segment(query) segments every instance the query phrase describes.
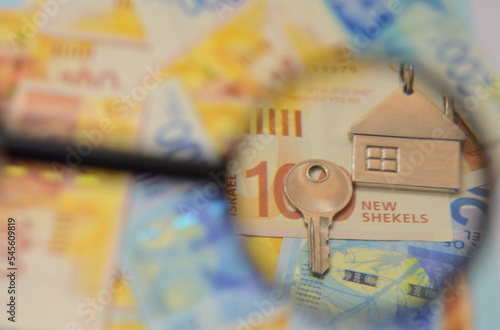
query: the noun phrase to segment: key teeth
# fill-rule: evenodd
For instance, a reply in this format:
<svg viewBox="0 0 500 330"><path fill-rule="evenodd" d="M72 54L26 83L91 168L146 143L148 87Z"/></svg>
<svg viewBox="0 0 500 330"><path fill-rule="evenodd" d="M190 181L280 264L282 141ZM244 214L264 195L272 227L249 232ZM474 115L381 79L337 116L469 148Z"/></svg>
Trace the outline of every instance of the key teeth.
<svg viewBox="0 0 500 330"><path fill-rule="evenodd" d="M325 243L326 245L322 245L320 250L321 254L320 258L315 260L319 260L319 263L316 264L310 260L309 265L310 263L310 269L312 273L316 276L323 276L330 267L330 252L328 244L327 245L328 239Z"/></svg>
<svg viewBox="0 0 500 330"><path fill-rule="evenodd" d="M310 217L308 222L309 238L309 267L311 272L316 276L323 276L330 267L330 256L329 258L330 251L328 243L328 229L331 224L330 218L321 216L317 218ZM319 230L319 233L316 231Z"/></svg>

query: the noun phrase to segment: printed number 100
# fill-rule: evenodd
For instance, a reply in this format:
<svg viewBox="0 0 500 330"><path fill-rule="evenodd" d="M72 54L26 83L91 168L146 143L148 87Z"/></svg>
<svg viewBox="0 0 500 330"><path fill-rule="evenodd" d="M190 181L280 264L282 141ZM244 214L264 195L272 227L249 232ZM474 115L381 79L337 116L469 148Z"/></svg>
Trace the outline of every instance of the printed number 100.
<svg viewBox="0 0 500 330"><path fill-rule="evenodd" d="M281 166L276 172L272 189L273 193L274 201L279 212L285 217L289 219L298 219L302 218L301 214L297 211L288 209L285 201L286 197L284 194L284 180L287 172L296 164L288 163ZM258 177L258 195L259 217L268 217L269 211L268 175L268 170L267 161L262 161L255 167L246 171L246 178L250 178L256 176Z"/></svg>
<svg viewBox="0 0 500 330"><path fill-rule="evenodd" d="M279 212L285 217L289 219L300 219L303 217L298 210L290 210L287 206L285 201L286 197L284 193L284 183L285 177L288 172L295 164L291 163L287 163L279 167L274 177L274 181L272 189L273 193L274 201ZM258 180L258 201L259 217L266 218L269 216L269 204L268 181L268 170L267 161L262 161L255 167L246 171L246 178L251 178L257 176ZM335 221L340 221L347 220L353 212L355 207L356 193L354 191L350 202L347 207L335 216Z"/></svg>

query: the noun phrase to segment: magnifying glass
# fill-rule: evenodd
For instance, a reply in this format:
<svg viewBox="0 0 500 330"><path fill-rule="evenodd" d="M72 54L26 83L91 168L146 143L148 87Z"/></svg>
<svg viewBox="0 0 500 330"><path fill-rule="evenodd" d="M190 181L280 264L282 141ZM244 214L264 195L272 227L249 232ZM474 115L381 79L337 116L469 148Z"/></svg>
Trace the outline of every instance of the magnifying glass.
<svg viewBox="0 0 500 330"><path fill-rule="evenodd" d="M332 264L337 266L339 258L342 258L340 264L353 264L352 260L348 260L359 252L359 256L367 258L373 254L368 253L368 250L386 251L384 252L379 252L378 259L387 262L381 266L397 268L398 266L394 264L398 262L409 263L408 267L411 269L415 268L418 275L425 279L433 278L438 283L443 283L438 280L439 276L441 279L447 276L446 274L452 274L459 262L455 263L459 258L448 258L446 262L441 259L443 251L449 249L459 249L459 242L450 242L449 246L446 246L447 243L435 250L427 248L425 244L417 246L412 246L412 251L408 254L408 248L406 254L413 257L406 259L403 252L399 251L396 243L385 243L347 242L331 241L338 247L336 258ZM214 219L218 216L222 218L224 213L220 210L226 210L222 207L217 207L222 204L215 202L216 196L212 201L215 206L211 207L208 204L203 207L196 208L196 203L200 201L197 197L196 192L186 191L186 194L191 202L190 209L198 210L198 216L177 217L178 214L172 214L167 217L162 218L162 213L166 208L157 207L157 205L153 205L145 214L143 218L136 217L144 222L139 221L132 225L127 237L132 244L130 246L140 247L135 252L134 257L129 259L129 264L133 264L130 260L137 262L139 260L148 261L148 255L142 252L140 248L146 246L151 247L162 247L157 250L159 255L166 256L168 249L167 242L173 238L169 236L161 234L168 232L167 228L160 223L173 223L183 234L189 235L189 229L196 229L195 224L200 223L200 218L210 219ZM222 168L218 166L210 167L206 167L188 163L169 161L155 159L122 153L106 152L98 150L94 150L92 154L87 158L84 157L83 163L90 165L109 167L113 167L121 169L144 171L149 171L167 174L193 176L198 178L203 177L211 177L209 172L221 173ZM311 130L304 130L303 126L296 124L305 122L301 121L306 116L305 111L301 112L302 109L289 109L281 108L275 109L273 117L271 107L264 108L261 110L254 111L255 115L249 122L249 133L263 137L267 130L267 135L271 135L271 127L272 117L276 123L280 119L283 123L283 117L287 118L287 125L282 125L279 129L275 129L274 134L276 137L281 133L280 138L284 136L285 127L289 128L286 136L292 138L299 138L300 136L308 134ZM394 301L388 304L374 305L369 304L372 300L367 296L371 296L367 294L368 290L372 290L371 294L381 289L380 285L385 280L390 282L392 275L383 276L377 277L376 281L373 280L374 265L369 265L362 270L351 268L345 268L339 270L336 275L342 274L340 278L332 276L333 280L337 280L336 284L348 289L343 291L337 287L337 291L345 294L347 290L353 290L348 292L351 297L357 297L361 303L355 306L366 304L368 310L375 311L369 307L388 306L394 306ZM59 161L63 161L67 155L67 144L59 144L51 142L43 143L39 141L35 141L22 137L16 136L11 133L3 133L5 147L13 154L24 156L37 157ZM414 283L407 283L407 288L402 291L401 295L409 300L418 301L422 304L426 299L423 297L430 298L437 292L432 290L437 290L439 286L433 287L431 281L423 284L416 279ZM227 264L225 265L220 264L218 268L214 266L210 269L210 264L203 269L207 278L212 278L222 286L222 284L228 284L227 278L236 279L237 270L233 269L234 265ZM285 199L281 199L280 189L272 190L271 196L268 190L268 197L274 197L275 203L268 203L268 214L273 212L274 207L281 208L280 213L285 213L292 216L297 220L298 215L293 213L294 210L287 203ZM387 200L372 200L373 204L368 204L369 200L365 200L365 208L374 208L363 213L368 213L367 217L372 220L385 219L385 214L394 213L398 213L385 210L388 212L380 212L374 209L382 207L382 203L386 202L387 207L396 208L392 202ZM288 273L294 273L298 272L306 278L306 281L301 278L294 282L295 287L293 293L298 298L294 301L300 301L302 289L306 286L310 285L314 285L316 278L309 278L309 274L307 270L302 274L302 268L296 268L292 267L287 269ZM270 174L263 170L264 166L257 168L260 162L251 167L242 169L247 173L242 173L244 177L249 180L256 180L252 184L257 183L257 190L263 192L267 189L258 189L258 183L264 181L265 173ZM309 67L303 68L310 74L318 74L323 73L327 74L338 73L342 71L350 73L354 71L350 67L344 68L341 66L327 66L324 70L323 65L314 64ZM366 90L359 89L355 91L352 87L348 90L335 89L335 91L329 90L333 98L339 102L344 99L348 99L344 93L359 93L355 98L353 95L352 104L362 99L364 93L370 93ZM380 168L377 167L378 171L384 168L389 168L388 165L395 159L389 157L381 156L387 154L392 150L378 149L373 152L380 152L380 157L376 158L374 153L369 159L380 161ZM143 277L139 276L143 281L138 285L145 290L142 291L149 293L149 297L154 297L163 303L156 306L169 306L160 294L155 297L155 292L159 292L162 290L147 290L144 288L151 288L148 285L147 276ZM185 275L189 279L176 277L179 282L171 281L151 281L148 283L160 283L160 286L152 286L155 288L165 288L166 283L183 283L182 287L188 293L189 283L194 286L195 280L190 281L189 276ZM238 265L245 270L246 277L242 276L239 282L253 278L253 280L248 282L254 286L256 292L263 288L255 278L248 274L252 274L250 270L244 266ZM301 256L302 260L306 252L302 245L296 241L289 241L289 250ZM479 189L470 192L471 196L463 197L466 199L474 197L482 203L485 194L484 190ZM210 238L217 237L216 231L209 231L210 223L207 221L201 226L207 230L202 237ZM158 324L166 320L160 316L162 312L161 308L156 309L152 307L149 316L152 315L160 320ZM315 98L321 100L324 96L322 90L315 90L308 93L316 95L306 95L309 99ZM264 214L266 210L263 206L266 202L265 201L257 206L254 204L247 204L258 212ZM174 208L176 207L175 203L180 201L170 194L168 199L164 199L166 204L174 204L167 206ZM166 265L168 258L164 258L163 264L160 257L154 260L156 264L162 267ZM401 213L410 215L409 217L401 216L397 218L403 221L408 220L414 220L411 212ZM467 222L462 214L461 205L459 205L457 213L458 218L463 222ZM343 161L347 164L350 157L349 153L337 154L345 158ZM193 264L182 264L173 266L175 267L185 266L188 269L195 269ZM405 308L412 309L422 305L417 303L411 306L402 305L401 310ZM442 95L440 86L436 86L431 83L428 84L433 87L432 90L437 90ZM313 132L320 135L323 133L328 134L328 126L319 132ZM349 304L351 301L339 299L333 303L344 303ZM185 301L196 301L196 294L191 292L190 296L193 300L187 299ZM137 274L144 274L144 268L136 267ZM347 311L354 313L359 307L352 309L344 306ZM431 268L433 272L437 272L436 268L443 272L438 276L437 273L429 273ZM360 113L353 114L353 122L359 117ZM226 280L224 280L224 275L230 272L229 268L234 276L226 276ZM319 144L323 143L324 139L317 139L314 143ZM230 253L222 248L218 252L224 252L227 257ZM200 257L196 260L201 264L205 265L203 262L203 257ZM324 119L322 116L317 116L315 120L319 122ZM386 244L392 244L396 250L392 251L392 246L387 248ZM154 299L151 299L148 306L154 305ZM379 282L379 287L369 285L367 285ZM426 218L420 216L418 220L423 222ZM190 308L185 304L179 303L179 306ZM279 173L286 174L286 167ZM256 294L249 301L255 298L256 299L260 296ZM381 100L387 95L380 95L379 100ZM358 278L358 282L349 281L352 279ZM344 130L340 133L347 135L347 130ZM314 118L314 113L310 111L311 118ZM215 252L211 249L210 255L213 256ZM334 150L328 152L333 157ZM260 303L259 306L264 305L268 306L267 303ZM235 260L234 256L233 258L223 259L225 260ZM135 210L135 214L139 215L139 210ZM212 242L206 238L205 243ZM203 288L197 286L198 292ZM418 290L421 296L416 297ZM41 147L46 151L40 152ZM242 256L236 252L234 252L235 255ZM370 147L379 147L381 146L375 145ZM238 150L246 149L244 146ZM375 169L371 164L370 169ZM309 288L309 293L314 289ZM471 232L471 238L475 234ZM364 282L360 284L362 277ZM171 299L167 301L173 304ZM198 234L195 230L193 235ZM272 184L276 184L276 179ZM378 219L379 214L383 214ZM250 294L250 290L245 292ZM383 160L386 164L382 165ZM218 195L214 192L213 196ZM296 95L287 95L292 97ZM50 151L50 157L47 155ZM379 162L370 162L374 164ZM357 195L358 201L361 201ZM381 202L376 205L375 202ZM372 223L375 221L366 221ZM160 277L154 277L155 280ZM169 299L172 296L167 295ZM144 195L148 194L143 191ZM278 204L275 200L279 200ZM239 206L246 205L244 203ZM200 252L200 256L204 255ZM190 273L186 271L184 274ZM280 293L286 292L282 290ZM360 294L361 291L365 295ZM313 305L312 301L308 301ZM243 321L248 322L244 318ZM296 111L299 111L299 116ZM311 149L314 146L310 145ZM186 246L183 247L189 250ZM160 249L165 247L165 250ZM452 259L452 262L447 262ZM287 262L282 261L282 264ZM178 267L178 270L183 269ZM262 120L258 121L260 117ZM204 205L202 203L197 205ZM288 258L289 264L291 262ZM419 321L414 319L412 321ZM172 253L171 257L174 258ZM231 300L227 299L226 302ZM477 206L479 204L473 204ZM337 246L343 244L343 246ZM206 247L204 245L199 246ZM191 245L189 248L193 248ZM195 250L199 252L201 250ZM150 271L152 268L148 268ZM307 292L303 294L309 294ZM427 266L430 268L425 268ZM324 284L325 282L320 282Z"/></svg>

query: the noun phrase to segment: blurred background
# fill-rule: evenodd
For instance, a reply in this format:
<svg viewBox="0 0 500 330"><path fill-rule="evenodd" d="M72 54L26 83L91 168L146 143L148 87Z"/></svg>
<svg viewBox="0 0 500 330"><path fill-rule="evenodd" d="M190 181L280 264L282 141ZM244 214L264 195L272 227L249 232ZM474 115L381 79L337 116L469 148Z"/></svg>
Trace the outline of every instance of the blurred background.
<svg viewBox="0 0 500 330"><path fill-rule="evenodd" d="M499 3L483 0L321 0L308 2L277 0L0 0L0 108L3 139L0 182L0 237L0 300L4 309L0 329L124 329L320 329L327 328L394 329L495 329L500 290L500 232L496 182L500 162L500 90L497 73L500 68ZM424 192L356 187L354 196L335 224L336 240L330 240L331 269L323 279L310 275L307 264L307 241L293 232L302 225L301 215L282 194L285 175L294 164L309 158L326 158L351 171L352 141L347 133L352 124L401 87L399 71L401 62L415 64L415 86L441 111L444 96L455 97L455 123L466 135L460 155L461 187L457 193ZM361 202L370 200L396 201L398 212L433 218L433 227L395 228L361 224ZM196 169L192 177L169 171L161 161L177 161L186 172ZM123 156L141 156L156 166L142 168ZM349 280L350 273L363 276L363 283ZM163 165L163 175L151 170Z"/></svg>

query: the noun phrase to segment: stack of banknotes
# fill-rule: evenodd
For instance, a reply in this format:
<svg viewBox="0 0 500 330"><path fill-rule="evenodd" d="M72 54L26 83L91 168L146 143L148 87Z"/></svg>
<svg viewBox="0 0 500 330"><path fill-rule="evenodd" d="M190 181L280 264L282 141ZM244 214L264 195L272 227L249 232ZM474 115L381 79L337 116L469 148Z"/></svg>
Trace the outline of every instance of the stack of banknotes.
<svg viewBox="0 0 500 330"><path fill-rule="evenodd" d="M29 137L68 142L66 161L45 163L4 157L0 179L0 245L0 266L7 270L7 218L14 218L18 226L17 312L14 323L7 314L0 318L1 329L286 329L356 327L422 329L468 325L471 321L467 278L460 271L486 235L484 226L491 180L486 148L500 140L500 85L492 69L474 43L466 22L465 1L437 0L312 0L101 0L13 0L0 2L0 116L4 128ZM295 163L308 158L328 159L349 170L353 153L349 126L400 87L398 69L403 60L416 65L415 86L440 108L443 95L456 98L456 123L466 135L461 154L461 189L456 193L420 192L383 188L356 188L350 205L335 221L330 235L331 269L323 279L312 276L308 269L308 248L301 216L282 195L284 176ZM227 161L227 170L203 181L81 167L82 160L97 148L123 151L206 164ZM374 211L429 220L404 227L375 222ZM8 276L0 276L0 302L8 303Z"/></svg>

